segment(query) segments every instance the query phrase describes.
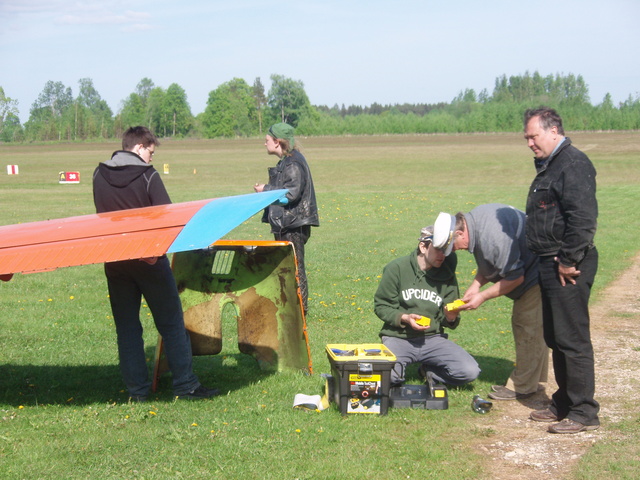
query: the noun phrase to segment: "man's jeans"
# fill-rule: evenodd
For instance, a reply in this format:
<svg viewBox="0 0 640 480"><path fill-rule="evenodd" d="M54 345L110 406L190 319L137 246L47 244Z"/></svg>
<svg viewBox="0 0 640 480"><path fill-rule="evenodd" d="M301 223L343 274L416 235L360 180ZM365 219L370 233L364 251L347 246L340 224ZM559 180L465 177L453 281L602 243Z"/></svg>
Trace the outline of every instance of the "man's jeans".
<svg viewBox="0 0 640 480"><path fill-rule="evenodd" d="M539 274L543 305L543 317L545 341L551 349L556 380L559 387L552 397L551 410L561 418L565 417L585 425L599 425L598 415L599 405L594 398L595 384L594 357L590 334L590 321L588 303L598 264L598 251L593 248L588 251L580 264L575 267L582 273L578 277L574 277L576 281L575 285L568 283L563 287L560 283L558 273L558 265L552 256L540 257Z"/></svg>
<svg viewBox="0 0 640 480"><path fill-rule="evenodd" d="M104 264L107 278L112 310L116 327L121 373L131 396L148 396L151 383L146 360L143 339L143 329L140 319L141 298L143 294L151 312L157 329L163 339L164 351L172 373L174 394L181 395L188 393L199 386L199 382L192 370L192 353L189 335L185 328L181 303L173 275L167 257L163 255L153 266L141 260L131 260Z"/></svg>

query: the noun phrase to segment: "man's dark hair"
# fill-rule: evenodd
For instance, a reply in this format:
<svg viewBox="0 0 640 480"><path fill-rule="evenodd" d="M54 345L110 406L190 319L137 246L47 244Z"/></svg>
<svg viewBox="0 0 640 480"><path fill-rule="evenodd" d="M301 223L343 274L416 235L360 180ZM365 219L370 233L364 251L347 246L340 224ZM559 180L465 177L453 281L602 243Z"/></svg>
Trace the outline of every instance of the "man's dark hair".
<svg viewBox="0 0 640 480"><path fill-rule="evenodd" d="M134 126L136 127L131 127L123 133L122 146L123 150L131 151L135 145L141 144L145 147L149 147L151 145L159 146L160 143L156 136L147 128L143 126Z"/></svg>
<svg viewBox="0 0 640 480"><path fill-rule="evenodd" d="M524 128L526 129L527 125L532 118L539 117L541 127L546 131L555 126L560 135L564 135L564 131L561 118L555 109L547 107L538 107L540 108L526 110L524 114Z"/></svg>
<svg viewBox="0 0 640 480"><path fill-rule="evenodd" d="M456 223L455 230L458 231L462 231L464 232L466 230L465 225L465 220L466 222L465 216L463 212L459 212L455 214Z"/></svg>

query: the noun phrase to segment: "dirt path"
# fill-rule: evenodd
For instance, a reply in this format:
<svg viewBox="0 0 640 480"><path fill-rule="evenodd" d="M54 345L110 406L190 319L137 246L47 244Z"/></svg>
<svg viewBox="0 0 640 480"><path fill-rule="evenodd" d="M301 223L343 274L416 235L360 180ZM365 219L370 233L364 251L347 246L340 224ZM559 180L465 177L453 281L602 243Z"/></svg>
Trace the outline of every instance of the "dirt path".
<svg viewBox="0 0 640 480"><path fill-rule="evenodd" d="M477 427L481 429L491 429L491 434L478 445L479 450L491 460L488 468L491 478L500 480L562 478L571 478L570 474L578 459L596 442L616 434L607 426L632 416L632 412L637 411L638 389L639 385L637 371L640 360L640 256L639 254L630 268L607 288L590 308L592 325L591 332L596 362L596 398L601 406L600 417L602 426L599 430L572 435L554 435L546 432L547 425L530 421L527 416L532 409L541 409L549 404L549 396L558 387L551 381L545 391L520 402L494 402L493 410L489 415L478 417Z"/></svg>

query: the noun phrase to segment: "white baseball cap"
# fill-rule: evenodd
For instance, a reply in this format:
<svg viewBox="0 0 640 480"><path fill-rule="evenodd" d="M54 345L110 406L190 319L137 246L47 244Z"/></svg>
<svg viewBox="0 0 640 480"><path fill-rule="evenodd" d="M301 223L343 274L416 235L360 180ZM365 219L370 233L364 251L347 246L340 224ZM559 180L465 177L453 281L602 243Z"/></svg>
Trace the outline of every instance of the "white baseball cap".
<svg viewBox="0 0 640 480"><path fill-rule="evenodd" d="M442 250L446 257L449 255L453 249L456 220L455 216L442 212L440 212L434 224L433 237L432 243L434 247Z"/></svg>

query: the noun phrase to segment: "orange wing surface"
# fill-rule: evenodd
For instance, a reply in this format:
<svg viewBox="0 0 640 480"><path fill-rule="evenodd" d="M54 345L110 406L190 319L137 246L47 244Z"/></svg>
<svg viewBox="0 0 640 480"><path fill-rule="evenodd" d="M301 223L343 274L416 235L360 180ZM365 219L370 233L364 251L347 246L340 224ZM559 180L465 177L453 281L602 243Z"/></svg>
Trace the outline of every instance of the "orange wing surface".
<svg viewBox="0 0 640 480"><path fill-rule="evenodd" d="M0 227L0 279L9 280L13 273L27 273L49 271L57 268L131 259L160 256L166 253L206 247L266 206L284 195L287 190L275 190L269 192L180 203L21 224ZM171 250L177 238L182 241ZM191 220L196 220L185 230ZM212 228L220 223L221 228Z"/></svg>
<svg viewBox="0 0 640 480"><path fill-rule="evenodd" d="M0 227L0 275L20 272L25 273L51 270L62 267L137 258L143 258L163 255L187 222L207 201L200 201L150 207L99 214L73 217Z"/></svg>

